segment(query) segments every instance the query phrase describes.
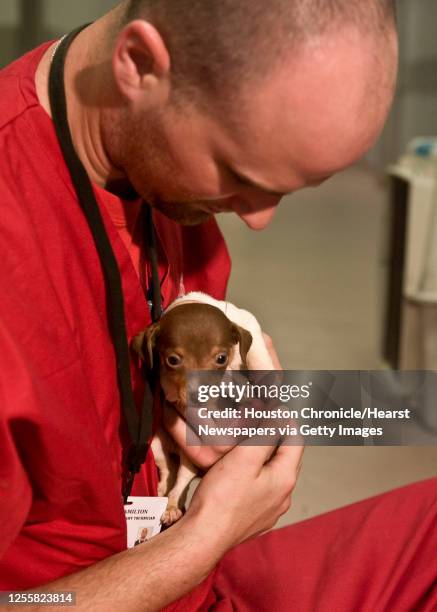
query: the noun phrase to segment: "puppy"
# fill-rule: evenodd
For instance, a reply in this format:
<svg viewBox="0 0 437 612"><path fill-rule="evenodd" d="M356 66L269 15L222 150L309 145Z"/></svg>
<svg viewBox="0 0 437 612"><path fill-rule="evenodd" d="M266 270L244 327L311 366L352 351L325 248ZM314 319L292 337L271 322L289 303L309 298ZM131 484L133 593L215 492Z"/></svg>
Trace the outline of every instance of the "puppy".
<svg viewBox="0 0 437 612"><path fill-rule="evenodd" d="M171 303L160 320L134 339L133 347L151 368L156 355L159 360L160 382L165 398L164 409L164 421L174 418L176 409L184 418L186 410L186 373L191 370L236 370L240 369L273 370L274 366L264 341L261 328L254 315L227 302L219 301L204 293L193 292ZM199 471L190 461L183 450L177 446L162 426L157 432L152 442L152 447L159 473L158 495L169 497L168 506L160 521L168 527L182 516L189 484ZM178 465L173 459L174 454L180 456Z"/></svg>

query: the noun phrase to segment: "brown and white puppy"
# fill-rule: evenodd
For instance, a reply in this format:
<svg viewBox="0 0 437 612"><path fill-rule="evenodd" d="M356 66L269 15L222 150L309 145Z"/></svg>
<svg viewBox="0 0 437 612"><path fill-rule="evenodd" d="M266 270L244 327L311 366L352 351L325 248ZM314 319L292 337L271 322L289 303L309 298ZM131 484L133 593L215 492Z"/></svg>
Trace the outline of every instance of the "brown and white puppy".
<svg viewBox="0 0 437 612"><path fill-rule="evenodd" d="M154 358L159 359L160 382L166 400L164 420L171 419L175 409L184 417L186 408L186 373L195 370L226 370L247 369L272 370L274 366L265 344L259 324L252 314L229 303L216 300L210 296L197 292L188 294L172 303L160 320L135 338L133 345L135 349L151 368ZM163 524L170 525L181 517L189 484L198 472L181 448L176 445L164 429L160 427L151 443L159 473L158 495L169 497L168 506L161 520ZM175 463L172 455L179 455L179 463Z"/></svg>

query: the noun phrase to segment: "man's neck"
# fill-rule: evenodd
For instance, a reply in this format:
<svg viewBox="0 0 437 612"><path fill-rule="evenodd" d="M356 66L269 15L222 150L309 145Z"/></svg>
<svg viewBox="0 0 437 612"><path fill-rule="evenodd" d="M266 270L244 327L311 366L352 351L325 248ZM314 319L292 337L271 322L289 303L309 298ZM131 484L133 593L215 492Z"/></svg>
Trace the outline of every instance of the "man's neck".
<svg viewBox="0 0 437 612"><path fill-rule="evenodd" d="M111 104L111 79L105 78L110 65L110 45L107 40L107 34L110 22L115 17L110 13L80 32L70 45L65 62L64 79L68 112L68 120L75 149L85 168L91 181L104 188L109 184L121 183L125 177L112 163L105 149L101 124L101 111L103 106ZM51 117L51 112L48 91L48 81L53 56L57 43L53 43L46 52L40 62L35 75L36 92L41 105Z"/></svg>

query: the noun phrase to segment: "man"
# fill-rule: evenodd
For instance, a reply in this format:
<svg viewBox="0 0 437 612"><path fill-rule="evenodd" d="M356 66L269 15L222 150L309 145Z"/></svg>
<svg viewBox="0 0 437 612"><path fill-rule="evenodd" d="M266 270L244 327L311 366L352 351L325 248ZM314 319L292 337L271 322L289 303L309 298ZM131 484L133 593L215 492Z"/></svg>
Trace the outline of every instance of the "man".
<svg viewBox="0 0 437 612"><path fill-rule="evenodd" d="M136 546L147 541L148 537L148 528L144 528L139 530L139 534L137 539L134 544L134 546Z"/></svg>
<svg viewBox="0 0 437 612"><path fill-rule="evenodd" d="M282 446L274 456L270 448L236 447L223 455L215 448L190 449L193 460L209 468L186 515L168 531L133 549L125 551L125 525L120 490L125 474L126 425L121 417L114 353L108 327L104 279L91 235L75 196L53 129L47 83L56 44L47 43L3 71L1 113L2 185L1 356L0 486L1 490L0 586L4 591L39 587L49 591L75 590L78 610L210 609L387 609L406 610L426 601L429 610L434 603L432 562L435 483L426 483L243 544L238 544L270 528L288 507L301 462L301 448ZM229 272L228 255L212 215L234 211L252 229L262 229L271 221L282 194L319 183L361 157L378 136L392 100L397 62L397 46L392 3L387 0L274 1L236 0L135 0L126 2L79 33L69 48L65 68L68 119L76 150L90 178L121 273L129 341L150 322L146 302L150 263L141 248L144 206L152 205L159 242L159 267L164 307L184 291L202 290L223 299ZM408 542L408 557L416 556L416 583L407 586L393 572L402 546ZM156 471L151 453L135 481L133 495L156 494ZM131 364L135 396L139 402L144 389L138 364ZM184 445L184 423L177 420L170 432Z"/></svg>

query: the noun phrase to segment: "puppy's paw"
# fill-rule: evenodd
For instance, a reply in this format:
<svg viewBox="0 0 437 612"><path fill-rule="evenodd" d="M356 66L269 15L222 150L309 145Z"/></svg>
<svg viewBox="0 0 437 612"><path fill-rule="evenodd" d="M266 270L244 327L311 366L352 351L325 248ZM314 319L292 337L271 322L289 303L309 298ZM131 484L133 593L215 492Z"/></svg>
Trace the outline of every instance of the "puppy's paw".
<svg viewBox="0 0 437 612"><path fill-rule="evenodd" d="M182 517L183 513L182 510L179 509L176 504L169 502L166 509L161 518L161 523L167 527L178 521Z"/></svg>

